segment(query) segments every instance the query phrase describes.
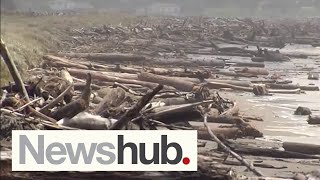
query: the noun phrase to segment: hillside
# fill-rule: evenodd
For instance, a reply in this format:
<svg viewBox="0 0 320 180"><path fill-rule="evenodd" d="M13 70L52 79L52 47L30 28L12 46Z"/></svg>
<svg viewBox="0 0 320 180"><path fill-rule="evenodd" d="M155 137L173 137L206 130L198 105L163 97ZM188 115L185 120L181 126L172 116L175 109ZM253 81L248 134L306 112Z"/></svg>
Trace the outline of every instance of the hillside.
<svg viewBox="0 0 320 180"><path fill-rule="evenodd" d="M68 45L61 42L67 42L73 38L69 36L70 32L73 28L88 27L104 24L117 24L121 23L124 24L134 19L134 17L130 17L122 14L109 14L105 13L101 14L93 13L84 13L86 14L76 15L52 16L32 16L24 14L1 14L1 36L9 50L13 59L16 61L18 68L22 73L26 70L37 66L39 63L43 55L49 52L56 52L60 50L68 48ZM8 74L1 60L1 84L6 83L8 79Z"/></svg>

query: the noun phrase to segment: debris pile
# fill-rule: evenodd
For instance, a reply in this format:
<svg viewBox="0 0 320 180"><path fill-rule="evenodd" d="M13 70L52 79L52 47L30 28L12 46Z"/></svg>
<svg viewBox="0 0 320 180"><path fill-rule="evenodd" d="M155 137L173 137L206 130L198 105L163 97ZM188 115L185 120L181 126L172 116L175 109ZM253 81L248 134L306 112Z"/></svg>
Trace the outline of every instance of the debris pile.
<svg viewBox="0 0 320 180"><path fill-rule="evenodd" d="M249 122L262 120L261 118L240 115L238 103L220 96L219 90L229 90L250 92L258 96L272 95L274 93L283 93L296 94L305 91L319 91L319 87L312 85L303 86L281 78L275 74L271 75L263 61L285 62L298 55L286 54L260 47L264 46L281 48L283 43L311 42L315 44L320 43L318 35L319 23L308 27L305 22L289 24L280 29L280 25L262 21L233 19L183 18L185 19L169 18L163 20L155 19L152 24L148 21L142 21L137 24L126 27L120 26L116 27L106 26L73 30L73 41L68 44L73 52L61 52L44 56L41 68L28 70L30 77L27 82L23 82L3 42L1 40L1 55L8 66L15 83L1 88L1 138L2 144L10 144L11 130L20 129L43 130L43 129L74 130L197 130L199 141L199 171L193 174L183 173L165 173L158 175L139 172L118 176L147 177L154 176L171 177L175 176L190 177L214 177L218 179L235 178L235 173L232 168L223 164L246 166L256 177L264 174L254 167L273 168L284 168L256 162L250 163L238 154L279 158L318 159L319 146L310 146L312 153L299 152L287 144L285 149L271 149L239 144L231 139L263 137L263 134ZM202 153L202 148L212 140L219 145L212 153ZM309 123L319 123L319 117L309 115ZM229 160L221 152L229 154L239 162ZM16 176L10 172L0 172L4 176ZM307 110L301 108L296 114L305 114ZM233 61L235 56L239 58L248 58L243 61ZM35 173L30 177L40 177L44 175ZM256 50L247 49L248 46L257 46ZM1 160L1 164L9 166L9 162ZM86 176L80 173L69 177ZM308 34L315 38L300 37ZM93 175L100 179L100 172ZM115 177L118 173L112 173L109 177ZM0 147L10 149L10 145ZM310 56L303 53L300 57ZM57 177L62 176L54 173L52 175ZM239 76L246 80L238 80ZM222 55L227 58L217 57Z"/></svg>
<svg viewBox="0 0 320 180"><path fill-rule="evenodd" d="M74 29L69 32L73 39L72 43L66 42L72 49L72 52L89 52L88 49L92 52L112 52L116 51L124 53L135 52L147 54L153 52L152 56L161 53L191 54L216 55L228 55L249 56L256 55L256 52L250 51L243 48L249 46L269 47L282 48L287 44L310 44L314 46L319 46L320 38L318 33L320 29L320 25L317 18L313 19L291 21L286 19L282 20L239 19L223 18L190 17L186 18L170 18L142 17L138 22L125 26L120 25L116 26L103 25L96 27L86 27L79 29ZM266 54L264 55L273 54L266 49L261 49L259 55ZM223 46L223 44L233 44L234 47Z"/></svg>

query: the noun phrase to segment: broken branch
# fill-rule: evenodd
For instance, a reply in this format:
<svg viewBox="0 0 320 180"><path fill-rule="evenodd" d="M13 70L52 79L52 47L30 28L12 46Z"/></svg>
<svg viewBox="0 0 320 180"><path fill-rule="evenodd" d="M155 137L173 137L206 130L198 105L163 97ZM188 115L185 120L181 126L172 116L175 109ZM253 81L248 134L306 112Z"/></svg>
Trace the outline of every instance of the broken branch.
<svg viewBox="0 0 320 180"><path fill-rule="evenodd" d="M27 101L27 103L31 101L30 100L21 77L19 71L18 71L14 62L10 56L10 55L6 46L2 39L1 38L0 49L0 53L8 68L13 79L14 79L15 83L18 87L20 91L24 97Z"/></svg>
<svg viewBox="0 0 320 180"><path fill-rule="evenodd" d="M210 128L207 124L207 116L205 113L204 118L204 124L207 129L209 134L214 141L227 153L230 154L238 160L244 165L251 171L258 176L261 177L263 176L263 174L254 168L252 164L250 164L244 159L240 156L234 152L228 147L222 143L216 135L214 135L214 134Z"/></svg>
<svg viewBox="0 0 320 180"><path fill-rule="evenodd" d="M142 108L146 106L151 100L159 91L163 89L163 85L158 85L156 88L151 91L150 91L139 100L137 104L136 104L123 115L120 119L120 120L115 123L110 129L113 130L119 130L123 128L128 122L138 115Z"/></svg>

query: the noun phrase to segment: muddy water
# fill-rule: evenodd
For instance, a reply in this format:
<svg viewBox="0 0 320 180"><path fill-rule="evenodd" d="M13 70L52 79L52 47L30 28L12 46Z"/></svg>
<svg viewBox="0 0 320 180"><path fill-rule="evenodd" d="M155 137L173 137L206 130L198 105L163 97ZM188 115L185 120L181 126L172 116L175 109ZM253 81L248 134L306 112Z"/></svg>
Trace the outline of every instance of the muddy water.
<svg viewBox="0 0 320 180"><path fill-rule="evenodd" d="M264 133L266 139L278 140L296 142L318 144L320 145L320 125L309 125L307 122L307 116L299 116L293 115L295 109L299 106L309 107L312 111L312 113L320 115L320 92L318 91L313 92L308 91L304 94L291 95L289 94L275 94L271 96L257 97L249 93L241 93L234 95L225 91L225 95L239 102L241 110L243 114L254 115L264 118L264 122L255 122L254 125ZM266 68L270 70L270 75L275 73L281 75L283 79L292 80L294 84L298 83L302 85L314 84L320 87L320 80L308 80L307 75L308 71L312 71L320 73L320 49L309 47L311 46L291 46L281 51L284 52L293 52L298 53L305 52L319 56L314 56L309 59L293 59L289 62L281 63L271 63L273 62L266 63Z"/></svg>

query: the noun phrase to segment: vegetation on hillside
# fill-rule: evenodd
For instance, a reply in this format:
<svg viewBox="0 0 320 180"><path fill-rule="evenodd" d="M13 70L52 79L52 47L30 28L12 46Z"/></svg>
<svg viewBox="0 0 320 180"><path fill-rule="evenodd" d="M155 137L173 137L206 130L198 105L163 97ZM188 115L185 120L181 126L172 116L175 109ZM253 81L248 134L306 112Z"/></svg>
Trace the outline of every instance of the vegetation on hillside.
<svg viewBox="0 0 320 180"><path fill-rule="evenodd" d="M19 70L23 73L29 68L37 67L40 63L43 55L50 52L56 52L62 50L68 50L67 47L63 43L73 38L68 35L70 31L75 28L88 27L105 24L118 24L120 23L125 24L135 19L131 17L121 14L89 13L77 15L53 16L28 16L24 14L1 14L1 37L6 44L12 57L16 63ZM8 81L9 75L2 60L1 63L1 85Z"/></svg>

